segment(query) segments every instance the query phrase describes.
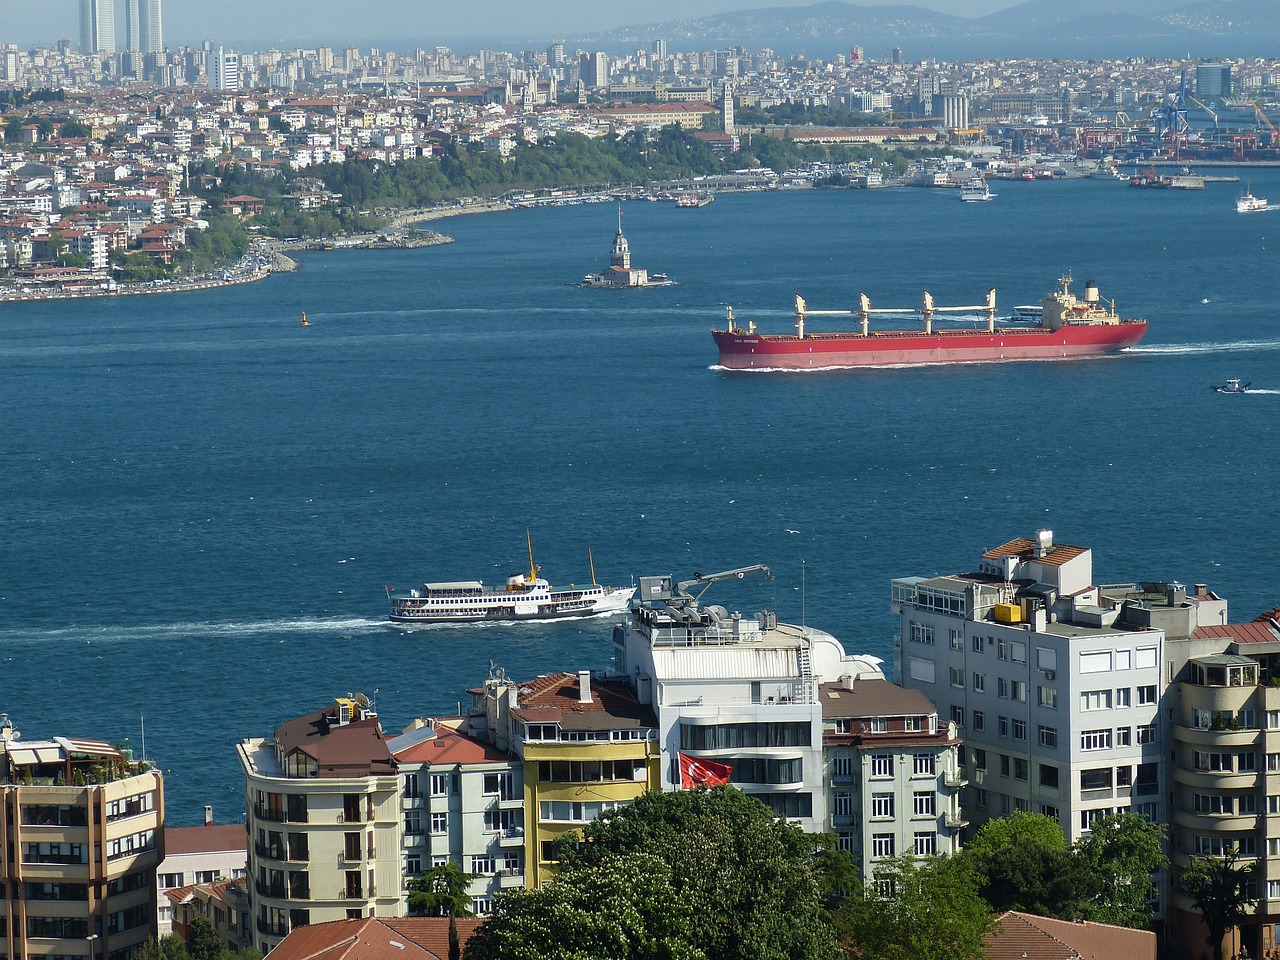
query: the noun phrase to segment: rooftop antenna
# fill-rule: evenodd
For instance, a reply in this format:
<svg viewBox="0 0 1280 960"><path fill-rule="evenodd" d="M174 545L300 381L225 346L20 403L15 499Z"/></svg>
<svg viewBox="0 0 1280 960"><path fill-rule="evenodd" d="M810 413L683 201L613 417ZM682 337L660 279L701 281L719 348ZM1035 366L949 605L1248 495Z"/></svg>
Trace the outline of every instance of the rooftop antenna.
<svg viewBox="0 0 1280 960"><path fill-rule="evenodd" d="M802 566L801 604L802 608L801 613L801 626L803 631L805 627L806 577L806 565L803 558L801 562Z"/></svg>

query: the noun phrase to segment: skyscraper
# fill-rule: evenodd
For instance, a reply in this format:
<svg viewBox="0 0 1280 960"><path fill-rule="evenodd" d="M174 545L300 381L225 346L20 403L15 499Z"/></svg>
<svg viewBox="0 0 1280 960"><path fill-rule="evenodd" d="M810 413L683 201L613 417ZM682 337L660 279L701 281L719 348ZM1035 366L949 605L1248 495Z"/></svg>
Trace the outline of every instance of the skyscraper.
<svg viewBox="0 0 1280 960"><path fill-rule="evenodd" d="M145 53L161 52L164 48L162 30L161 0L127 0L128 4L137 10L138 35L139 41L138 50Z"/></svg>
<svg viewBox="0 0 1280 960"><path fill-rule="evenodd" d="M92 54L101 52L110 53L115 52L115 27L114 0L80 0L81 53Z"/></svg>
<svg viewBox="0 0 1280 960"><path fill-rule="evenodd" d="M240 59L238 53L226 52L220 45L211 55L208 70L208 84L211 89L224 90L240 90Z"/></svg>

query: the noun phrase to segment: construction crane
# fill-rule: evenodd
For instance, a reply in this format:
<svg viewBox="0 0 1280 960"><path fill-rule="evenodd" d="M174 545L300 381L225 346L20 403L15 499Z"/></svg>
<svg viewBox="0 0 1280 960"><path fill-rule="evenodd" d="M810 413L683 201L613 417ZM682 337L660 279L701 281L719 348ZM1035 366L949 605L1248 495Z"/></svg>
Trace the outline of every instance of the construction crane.
<svg viewBox="0 0 1280 960"><path fill-rule="evenodd" d="M766 579L774 579L771 571L766 565L756 564L751 566L710 574L694 573L692 579L680 582L677 586L677 594L681 597L691 601L696 605L705 591L714 583L725 580L734 579L743 579L747 574L762 573ZM690 593L691 588L700 587L696 593Z"/></svg>

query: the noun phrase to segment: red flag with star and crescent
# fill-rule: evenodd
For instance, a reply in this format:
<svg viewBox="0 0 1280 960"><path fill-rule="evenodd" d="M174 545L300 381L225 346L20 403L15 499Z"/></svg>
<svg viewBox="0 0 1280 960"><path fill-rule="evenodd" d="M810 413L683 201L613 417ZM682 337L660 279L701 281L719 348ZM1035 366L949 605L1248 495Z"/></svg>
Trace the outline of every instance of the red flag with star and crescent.
<svg viewBox="0 0 1280 960"><path fill-rule="evenodd" d="M687 790L702 787L707 788L726 785L730 782L733 767L729 764L694 757L679 753L679 762L681 781L681 789Z"/></svg>

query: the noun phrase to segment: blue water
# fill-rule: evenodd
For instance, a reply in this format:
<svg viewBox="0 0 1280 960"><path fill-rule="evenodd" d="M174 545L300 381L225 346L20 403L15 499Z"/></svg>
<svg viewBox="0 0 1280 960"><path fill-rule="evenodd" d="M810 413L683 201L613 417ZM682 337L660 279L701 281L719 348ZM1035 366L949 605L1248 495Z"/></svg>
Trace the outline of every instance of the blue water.
<svg viewBox="0 0 1280 960"><path fill-rule="evenodd" d="M851 651L891 657L890 577L973 569L982 550L1049 526L1061 541L1093 547L1098 582L1161 578L1206 583L1230 599L1235 619L1250 618L1278 601L1269 547L1279 526L1280 321L1276 315L1280 214L1236 215L1234 184L1192 193L1137 191L1112 182L998 183L996 202L961 205L953 192L913 190L727 196L700 210L630 203L623 221L637 265L671 273L679 287L625 292L581 290L567 284L606 263L616 212L606 205L464 217L439 224L457 243L413 251L304 254L302 271L245 287L196 294L0 306L0 490L6 545L0 556L0 703L26 737L91 736L143 745L166 772L171 823L197 822L207 801L220 822L239 818L244 799L233 744L350 691L374 692L386 727L397 730L415 716L452 712L495 663L516 676L608 665L610 621L398 630L385 624L385 589L445 578L498 578L523 568L525 529L553 583L585 582L589 547L601 582L767 563L778 577L715 585L706 598L749 613L765 606L835 633ZM878 306L915 305L926 286L941 303L975 303L995 283L1002 307L1037 301L1068 268L1153 326L1142 347L1115 359L805 374L720 373L709 331L731 303L739 320L782 331L796 290L815 308L848 305L865 289ZM1223 397L1206 388L1231 376L1277 392ZM1280 173L1250 174L1254 194L1280 199Z"/></svg>

